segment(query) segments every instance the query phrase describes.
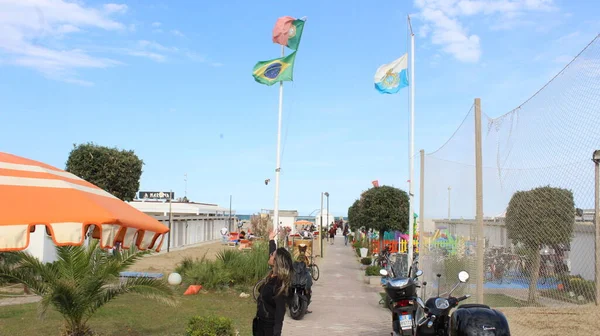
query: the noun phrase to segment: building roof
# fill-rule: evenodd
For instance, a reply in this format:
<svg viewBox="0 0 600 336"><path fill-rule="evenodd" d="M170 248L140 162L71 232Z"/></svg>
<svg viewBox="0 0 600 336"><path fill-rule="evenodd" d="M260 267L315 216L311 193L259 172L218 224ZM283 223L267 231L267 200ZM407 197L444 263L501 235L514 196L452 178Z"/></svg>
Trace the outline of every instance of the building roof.
<svg viewBox="0 0 600 336"><path fill-rule="evenodd" d="M211 214L229 214L229 209L227 208L221 207L215 204L198 203L190 202L173 202L170 204L167 202L145 201L133 201L128 203L135 208L145 213L156 213L161 214L168 213L171 207L173 213L180 214L190 214L194 215ZM235 214L234 209L231 214Z"/></svg>

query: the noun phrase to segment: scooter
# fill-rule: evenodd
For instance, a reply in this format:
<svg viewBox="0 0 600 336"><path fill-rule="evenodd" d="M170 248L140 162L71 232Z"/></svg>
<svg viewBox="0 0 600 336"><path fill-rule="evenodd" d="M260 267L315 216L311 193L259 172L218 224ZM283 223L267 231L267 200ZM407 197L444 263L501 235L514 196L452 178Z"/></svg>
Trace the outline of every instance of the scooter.
<svg viewBox="0 0 600 336"><path fill-rule="evenodd" d="M452 292L462 283L466 283L470 277L467 271L461 271L458 275L459 281L451 290L446 297L438 296L430 298L423 305L420 299L418 301L419 307L424 310L425 315L418 320L416 335L421 336L510 336L510 332L508 322L506 318L501 312L482 304L464 304L459 306L459 302L469 299L470 295L466 295L457 298L452 296ZM441 274L437 274L438 280L438 290ZM458 308L451 315L450 314L454 308Z"/></svg>
<svg viewBox="0 0 600 336"><path fill-rule="evenodd" d="M311 280L305 263L298 261L293 263L294 270L294 274L289 291L288 300L288 308L292 319L299 320L303 318L307 311L308 306L310 302L310 293L308 293L308 282Z"/></svg>
<svg viewBox="0 0 600 336"><path fill-rule="evenodd" d="M416 295L417 278L422 275L422 271L418 270L413 277L392 279L387 281L386 292L393 300L393 331L391 335L396 336L402 335L423 336L510 336L508 321L502 313L486 305L478 304L465 304L458 306L459 302L469 299L470 295L466 295L458 298L450 296L459 285L468 281L469 275L465 270L458 273L459 281L445 297L439 295L428 299L424 304L422 299ZM383 277L388 275L387 270L381 270L380 273ZM438 291L441 274L437 274L438 280ZM450 314L454 308L458 308L451 316Z"/></svg>

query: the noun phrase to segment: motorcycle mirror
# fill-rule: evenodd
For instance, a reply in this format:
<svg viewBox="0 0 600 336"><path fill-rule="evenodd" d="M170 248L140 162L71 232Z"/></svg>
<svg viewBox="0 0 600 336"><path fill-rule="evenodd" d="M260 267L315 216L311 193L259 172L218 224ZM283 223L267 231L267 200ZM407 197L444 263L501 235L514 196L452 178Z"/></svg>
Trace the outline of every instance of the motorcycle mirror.
<svg viewBox="0 0 600 336"><path fill-rule="evenodd" d="M381 269L379 273L380 273L380 275L384 276L388 276L388 274L387 270L383 269Z"/></svg>
<svg viewBox="0 0 600 336"><path fill-rule="evenodd" d="M421 270L417 270L417 272L415 274L416 277L420 277L423 273L423 271Z"/></svg>
<svg viewBox="0 0 600 336"><path fill-rule="evenodd" d="M470 276L468 272L464 271L460 271L458 275L458 277L459 281L463 283L467 282Z"/></svg>

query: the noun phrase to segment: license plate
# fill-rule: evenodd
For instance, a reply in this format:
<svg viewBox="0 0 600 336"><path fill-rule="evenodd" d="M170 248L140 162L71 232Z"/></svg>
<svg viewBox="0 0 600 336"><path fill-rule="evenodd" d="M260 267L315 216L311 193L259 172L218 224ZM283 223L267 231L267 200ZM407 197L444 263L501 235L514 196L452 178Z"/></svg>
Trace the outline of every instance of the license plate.
<svg viewBox="0 0 600 336"><path fill-rule="evenodd" d="M412 315L401 315L399 316L400 326L402 330L412 329Z"/></svg>

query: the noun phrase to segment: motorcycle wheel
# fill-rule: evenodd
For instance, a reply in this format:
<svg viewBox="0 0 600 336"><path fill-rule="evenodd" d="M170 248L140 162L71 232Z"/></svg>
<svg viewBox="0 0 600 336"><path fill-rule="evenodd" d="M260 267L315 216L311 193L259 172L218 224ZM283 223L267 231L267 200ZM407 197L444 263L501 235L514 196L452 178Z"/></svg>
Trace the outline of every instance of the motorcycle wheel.
<svg viewBox="0 0 600 336"><path fill-rule="evenodd" d="M301 299L297 294L294 294L289 305L290 316L294 319L297 320L301 320L306 313L307 308L307 304L306 300Z"/></svg>

